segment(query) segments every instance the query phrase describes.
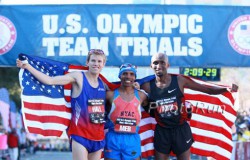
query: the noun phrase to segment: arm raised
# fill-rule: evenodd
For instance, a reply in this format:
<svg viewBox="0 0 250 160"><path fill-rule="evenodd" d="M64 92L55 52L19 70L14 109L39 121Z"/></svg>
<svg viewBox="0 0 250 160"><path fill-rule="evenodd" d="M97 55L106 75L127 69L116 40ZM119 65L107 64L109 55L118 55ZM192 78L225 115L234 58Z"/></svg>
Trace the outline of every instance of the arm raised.
<svg viewBox="0 0 250 160"><path fill-rule="evenodd" d="M41 82L48 85L63 85L76 82L77 76L81 72L72 72L65 75L55 76L56 77L51 77L37 70L29 64L27 63L23 63L21 60L17 59L16 62L17 67L21 68L26 69L35 77Z"/></svg>
<svg viewBox="0 0 250 160"><path fill-rule="evenodd" d="M194 90L202 92L209 94L220 94L225 92L228 91L228 88L221 87L217 87L209 86L202 84L196 82L188 78L182 76L178 76L178 80L180 87L183 93L184 89L184 88L188 88Z"/></svg>

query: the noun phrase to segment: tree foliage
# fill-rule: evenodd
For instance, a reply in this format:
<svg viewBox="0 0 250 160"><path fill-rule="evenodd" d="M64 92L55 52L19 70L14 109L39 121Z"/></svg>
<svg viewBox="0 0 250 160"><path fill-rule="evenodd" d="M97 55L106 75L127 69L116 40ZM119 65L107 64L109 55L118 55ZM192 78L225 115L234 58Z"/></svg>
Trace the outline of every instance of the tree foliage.
<svg viewBox="0 0 250 160"><path fill-rule="evenodd" d="M1 67L0 70L0 88L5 88L9 91L10 97L10 99L14 101L15 102L18 109L21 107L21 102L20 98L21 88L20 88L18 76L19 68L13 67Z"/></svg>

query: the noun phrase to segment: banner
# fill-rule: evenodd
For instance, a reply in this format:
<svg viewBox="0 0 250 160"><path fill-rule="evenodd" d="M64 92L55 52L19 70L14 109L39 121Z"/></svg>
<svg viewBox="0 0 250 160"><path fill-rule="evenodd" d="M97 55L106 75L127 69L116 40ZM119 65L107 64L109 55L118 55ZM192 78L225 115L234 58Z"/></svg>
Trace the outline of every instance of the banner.
<svg viewBox="0 0 250 160"><path fill-rule="evenodd" d="M127 62L135 64L139 66L149 66L151 56L155 53L162 52L169 56L169 60L172 67L246 67L250 66L250 8L242 6L218 6L162 5L59 5L14 5L8 6L4 5L0 7L0 66L15 66L15 61L19 53L23 53L47 58L72 64L81 65L85 64L87 54L90 49L96 48L103 49L108 58L107 66L119 66L123 63Z"/></svg>

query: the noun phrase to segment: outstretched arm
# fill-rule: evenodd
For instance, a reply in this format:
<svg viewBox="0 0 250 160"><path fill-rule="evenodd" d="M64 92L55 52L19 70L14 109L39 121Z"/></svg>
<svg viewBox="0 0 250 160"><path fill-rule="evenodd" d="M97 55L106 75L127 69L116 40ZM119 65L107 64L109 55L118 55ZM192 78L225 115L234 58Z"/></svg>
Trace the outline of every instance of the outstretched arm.
<svg viewBox="0 0 250 160"><path fill-rule="evenodd" d="M24 62L18 59L17 58L16 63L17 67L21 68L26 69L41 82L48 85L63 85L71 83L76 82L76 75L79 73L69 73L65 75L59 76L51 77L37 70L29 64L27 63L22 63Z"/></svg>
<svg viewBox="0 0 250 160"><path fill-rule="evenodd" d="M203 84L198 83L188 78L182 76L178 76L178 81L180 88L182 91L183 92L185 87L194 90L202 92L209 94L221 94L227 91L229 91L230 88L223 87L207 86ZM231 91L237 91L237 87L233 85L233 88L232 86Z"/></svg>

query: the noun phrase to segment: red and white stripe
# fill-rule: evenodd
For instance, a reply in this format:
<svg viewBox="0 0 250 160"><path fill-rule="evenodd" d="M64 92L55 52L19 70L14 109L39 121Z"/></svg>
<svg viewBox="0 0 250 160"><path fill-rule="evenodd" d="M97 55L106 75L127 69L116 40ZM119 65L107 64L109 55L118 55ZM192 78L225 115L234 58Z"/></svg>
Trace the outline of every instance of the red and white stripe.
<svg viewBox="0 0 250 160"><path fill-rule="evenodd" d="M22 104L22 113L24 121L24 125L27 131L31 133L39 134L45 136L53 136L60 137L62 134L67 128L70 122L71 116L71 110L70 106L68 106L64 98L53 98L41 96L33 95L35 96L26 96L22 94L21 96ZM19 73L19 79L21 79L23 71L21 70Z"/></svg>
<svg viewBox="0 0 250 160"><path fill-rule="evenodd" d="M150 116L144 109L140 109L142 110L142 118L139 125L140 126L140 130L139 132L141 140L141 147L142 157L145 158L149 157L154 155L154 151L153 140L154 131L156 123L155 119L151 117Z"/></svg>
<svg viewBox="0 0 250 160"><path fill-rule="evenodd" d="M186 100L192 103L194 107L193 106L193 111L192 118L190 124L195 142L192 146L191 151L192 153L204 156L209 156L215 158L215 159L226 160L230 159L233 146L232 139L232 131L231 127L236 119L236 112L233 108L234 100L232 96L229 92L219 95L210 95L203 93L186 89L185 94Z"/></svg>

